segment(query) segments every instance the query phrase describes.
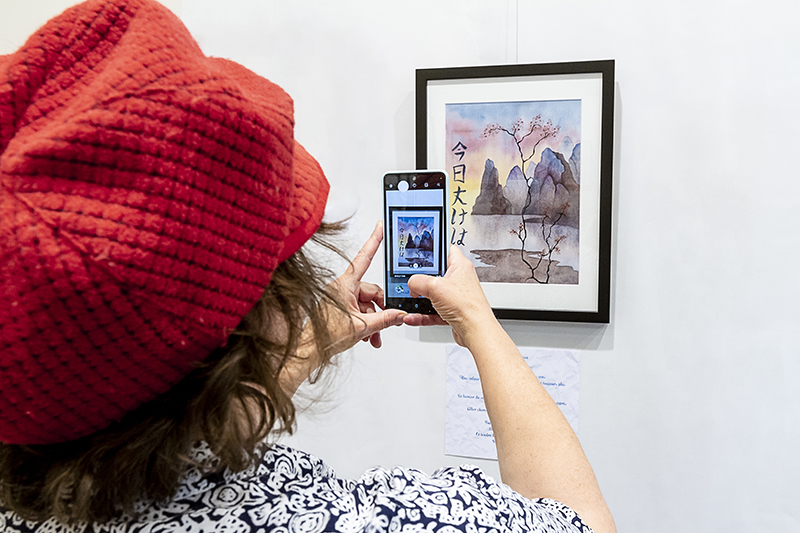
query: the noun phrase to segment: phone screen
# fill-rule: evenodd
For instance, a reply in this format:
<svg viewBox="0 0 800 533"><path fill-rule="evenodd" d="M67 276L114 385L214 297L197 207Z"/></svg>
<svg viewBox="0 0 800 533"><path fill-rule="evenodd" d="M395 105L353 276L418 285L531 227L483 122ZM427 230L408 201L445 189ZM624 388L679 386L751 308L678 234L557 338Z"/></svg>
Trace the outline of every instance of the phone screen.
<svg viewBox="0 0 800 533"><path fill-rule="evenodd" d="M385 287L386 306L411 312L431 314L435 312L429 300L422 298L412 298L408 286L408 279L414 274L443 275L446 268L444 240L445 230L445 189L448 176L442 171L388 172L383 179L384 198L385 258L386 262Z"/></svg>

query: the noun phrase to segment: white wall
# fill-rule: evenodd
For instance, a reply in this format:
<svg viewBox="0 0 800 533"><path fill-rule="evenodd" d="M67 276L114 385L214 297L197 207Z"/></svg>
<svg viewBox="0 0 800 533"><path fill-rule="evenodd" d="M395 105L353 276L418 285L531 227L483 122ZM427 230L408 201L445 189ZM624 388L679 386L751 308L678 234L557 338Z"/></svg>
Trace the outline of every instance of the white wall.
<svg viewBox="0 0 800 533"><path fill-rule="evenodd" d="M800 174L792 157L800 143L800 4L788 1L680 0L657 3L632 0L374 1L183 0L176 7L207 53L234 58L283 86L296 100L297 136L321 162L334 186L335 214L354 214L351 243L363 242L380 214L379 176L386 170L414 167L414 68L614 58L617 63L613 300L610 326L507 322L506 326L519 345L582 348L580 437L622 532L710 531L779 532L800 530L800 350L798 346L800 286ZM401 464L428 470L463 460L443 455L445 331L397 328L384 334L385 346L379 352L362 345L345 355L322 400L300 419L298 434L287 441L323 457L345 476L356 476L368 466ZM34 17L34 6L60 4L55 1L0 0L0 45L10 52L8 32ZM379 263L368 274L369 280L380 282ZM476 461L496 476L496 463Z"/></svg>
<svg viewBox="0 0 800 533"><path fill-rule="evenodd" d="M71 6L81 2L74 0L0 0L0 54L12 53L24 43L28 36L51 18ZM182 0L161 0L161 3L171 10L175 14L180 16Z"/></svg>

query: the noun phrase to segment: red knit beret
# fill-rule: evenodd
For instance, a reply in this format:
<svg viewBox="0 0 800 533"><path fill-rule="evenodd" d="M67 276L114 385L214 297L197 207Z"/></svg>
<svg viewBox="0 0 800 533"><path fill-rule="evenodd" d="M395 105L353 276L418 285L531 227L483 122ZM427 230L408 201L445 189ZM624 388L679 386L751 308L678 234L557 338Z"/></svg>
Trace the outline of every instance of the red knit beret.
<svg viewBox="0 0 800 533"><path fill-rule="evenodd" d="M0 57L0 367L0 443L45 444L76 439L106 427L130 411L168 390L222 343L259 298L277 265L297 251L319 227L329 187L318 164L294 139L292 99L277 86L230 61L206 57L177 17L153 0L91 0L70 9L44 26L15 54Z"/></svg>

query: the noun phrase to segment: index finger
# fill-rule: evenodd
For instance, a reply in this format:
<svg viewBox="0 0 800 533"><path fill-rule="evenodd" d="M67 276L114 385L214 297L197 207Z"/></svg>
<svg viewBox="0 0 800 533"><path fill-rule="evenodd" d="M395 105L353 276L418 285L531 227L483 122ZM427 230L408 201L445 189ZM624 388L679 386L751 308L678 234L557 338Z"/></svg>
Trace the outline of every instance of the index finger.
<svg viewBox="0 0 800 533"><path fill-rule="evenodd" d="M370 302L377 304L381 309L385 309L385 302L383 289L377 285L369 283L360 282L358 297L359 302L369 303Z"/></svg>
<svg viewBox="0 0 800 533"><path fill-rule="evenodd" d="M372 233L365 243L353 259L348 268L348 273L359 279L365 274L370 265L373 258L379 247L383 237L383 227L380 220L376 225Z"/></svg>

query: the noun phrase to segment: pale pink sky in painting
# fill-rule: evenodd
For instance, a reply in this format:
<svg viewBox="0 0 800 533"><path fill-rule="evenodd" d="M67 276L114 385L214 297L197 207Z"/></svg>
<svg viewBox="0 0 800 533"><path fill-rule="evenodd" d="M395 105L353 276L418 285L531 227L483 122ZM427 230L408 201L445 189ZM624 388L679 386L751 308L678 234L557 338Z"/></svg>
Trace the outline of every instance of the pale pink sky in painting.
<svg viewBox="0 0 800 533"><path fill-rule="evenodd" d="M539 102L516 102L496 104L470 104L448 105L446 116L447 171L450 175L451 190L455 191L459 185L468 191L461 195L470 208L479 192L480 182L487 158L493 161L498 170L500 184L504 185L512 168L521 164L516 144L510 136L502 131L487 137L482 136L487 125L496 123L510 130L518 116L524 121L523 129L527 132L528 122L540 113L543 124L552 119L553 124L561 127L556 136L544 140L536 149L535 157L526 164L526 173L530 176L544 149L548 147L559 152L564 139L568 137L574 145L580 142L580 100L575 100ZM453 180L453 165L466 164L466 184L459 184ZM468 147L462 160L451 151L460 142ZM534 141L535 133L522 144L527 158ZM571 152L564 154L566 158L570 158ZM451 191L451 205L454 198Z"/></svg>

